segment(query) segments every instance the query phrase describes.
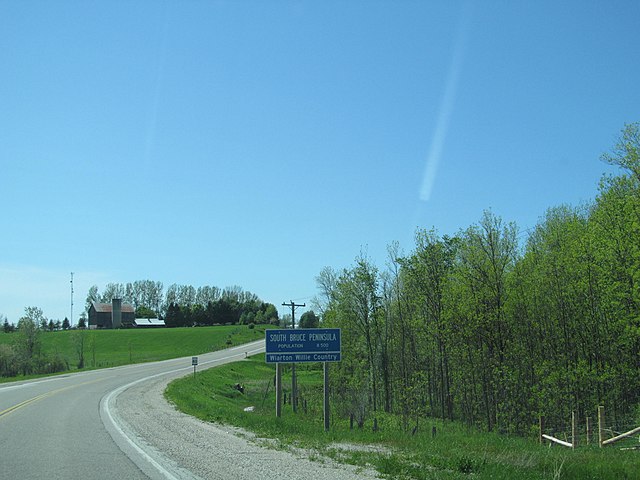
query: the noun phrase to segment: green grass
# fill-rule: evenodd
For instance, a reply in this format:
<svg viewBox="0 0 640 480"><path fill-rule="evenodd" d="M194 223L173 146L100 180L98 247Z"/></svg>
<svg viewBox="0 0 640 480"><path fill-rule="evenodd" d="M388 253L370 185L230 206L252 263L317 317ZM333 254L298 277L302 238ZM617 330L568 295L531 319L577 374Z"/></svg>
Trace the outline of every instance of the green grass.
<svg viewBox="0 0 640 480"><path fill-rule="evenodd" d="M285 448L290 445L314 449L313 457L327 456L343 462L363 466L370 465L389 478L400 479L571 479L640 479L640 451L621 451L616 448L583 447L573 450L557 447L540 446L536 440L505 436L473 430L454 422L422 419L416 435L402 431L400 419L391 415L378 415L379 432L373 432L371 420L361 429L350 430L348 418L340 418L333 412L330 432L324 432L322 413L322 371L319 365L298 366L298 385L307 403L307 414L302 408L294 415L290 405L285 405L280 420L275 417L274 367L264 363L264 354L246 360L201 372L195 377L186 377L170 383L165 395L185 412L205 420L235 425L254 432L260 437L273 439L270 444ZM378 447L378 451L348 450L338 447L338 443ZM283 380L286 394L290 389L290 377L286 372ZM236 383L244 384L244 395L233 388ZM248 406L254 406L254 412L243 411ZM436 435L432 438L432 429L435 425Z"/></svg>
<svg viewBox="0 0 640 480"><path fill-rule="evenodd" d="M85 369L104 368L201 354L237 345L264 338L264 327L260 326L250 329L242 324L235 326L224 326L189 328L136 329L41 332L42 353L48 356L59 355L67 361L72 371L77 370L79 357L75 345L74 335L84 334L84 353ZM0 343L12 343L17 334L2 334L0 336ZM0 382L20 380L34 376L24 377L0 378Z"/></svg>

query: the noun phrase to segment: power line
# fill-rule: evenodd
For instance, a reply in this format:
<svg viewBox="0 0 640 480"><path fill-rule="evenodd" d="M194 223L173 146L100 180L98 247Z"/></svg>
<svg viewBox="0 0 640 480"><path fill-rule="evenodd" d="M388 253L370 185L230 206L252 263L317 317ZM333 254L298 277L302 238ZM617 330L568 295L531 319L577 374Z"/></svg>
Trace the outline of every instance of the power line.
<svg viewBox="0 0 640 480"><path fill-rule="evenodd" d="M282 306L287 306L291 307L292 319L292 328L296 329L295 324L295 309L298 307L306 307L306 303L304 304L298 304L294 303L291 299L289 303L284 302L283 301Z"/></svg>

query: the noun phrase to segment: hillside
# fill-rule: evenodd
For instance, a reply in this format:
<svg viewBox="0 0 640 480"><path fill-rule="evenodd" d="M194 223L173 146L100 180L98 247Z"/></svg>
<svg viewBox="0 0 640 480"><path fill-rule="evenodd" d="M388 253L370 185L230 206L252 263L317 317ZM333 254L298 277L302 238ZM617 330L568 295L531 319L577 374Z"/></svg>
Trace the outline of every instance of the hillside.
<svg viewBox="0 0 640 480"><path fill-rule="evenodd" d="M217 326L212 327L160 329L82 330L47 332L39 332L37 336L40 346L34 357L60 366L62 371L77 370L82 358L83 368L88 369L112 367L122 365L162 360L184 356L196 355L264 338L264 326L251 329L246 326ZM5 363L10 360L10 347L21 341L19 333L1 333L0 338L0 372ZM25 378L24 376L10 377L0 376L0 383Z"/></svg>

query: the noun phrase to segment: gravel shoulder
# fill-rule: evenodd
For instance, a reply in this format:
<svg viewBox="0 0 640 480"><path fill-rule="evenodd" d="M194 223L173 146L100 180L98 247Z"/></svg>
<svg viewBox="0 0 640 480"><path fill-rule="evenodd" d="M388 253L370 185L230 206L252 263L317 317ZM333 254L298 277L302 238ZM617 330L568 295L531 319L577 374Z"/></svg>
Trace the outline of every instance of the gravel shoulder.
<svg viewBox="0 0 640 480"><path fill-rule="evenodd" d="M178 479L218 479L229 480L253 478L257 479L318 480L351 480L380 478L375 471L338 463L331 459L299 449L289 451L277 450L259 445L260 441L251 434L238 429L205 422L180 412L164 398L163 393L167 385L173 378L159 377L134 385L120 394L116 399L115 413L121 427L133 441Z"/></svg>

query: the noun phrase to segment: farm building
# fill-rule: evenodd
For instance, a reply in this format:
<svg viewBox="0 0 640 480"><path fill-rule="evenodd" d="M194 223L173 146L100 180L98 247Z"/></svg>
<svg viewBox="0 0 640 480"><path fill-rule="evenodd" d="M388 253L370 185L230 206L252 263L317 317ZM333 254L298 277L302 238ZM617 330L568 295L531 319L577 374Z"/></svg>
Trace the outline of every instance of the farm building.
<svg viewBox="0 0 640 480"><path fill-rule="evenodd" d="M165 327L165 321L155 318L136 318L134 322L134 326L140 328L152 328Z"/></svg>
<svg viewBox="0 0 640 480"><path fill-rule="evenodd" d="M124 303L119 299L113 299L111 304L106 303L92 302L91 306L88 313L90 329L106 329L126 327L131 327L135 320L135 311L132 305Z"/></svg>

